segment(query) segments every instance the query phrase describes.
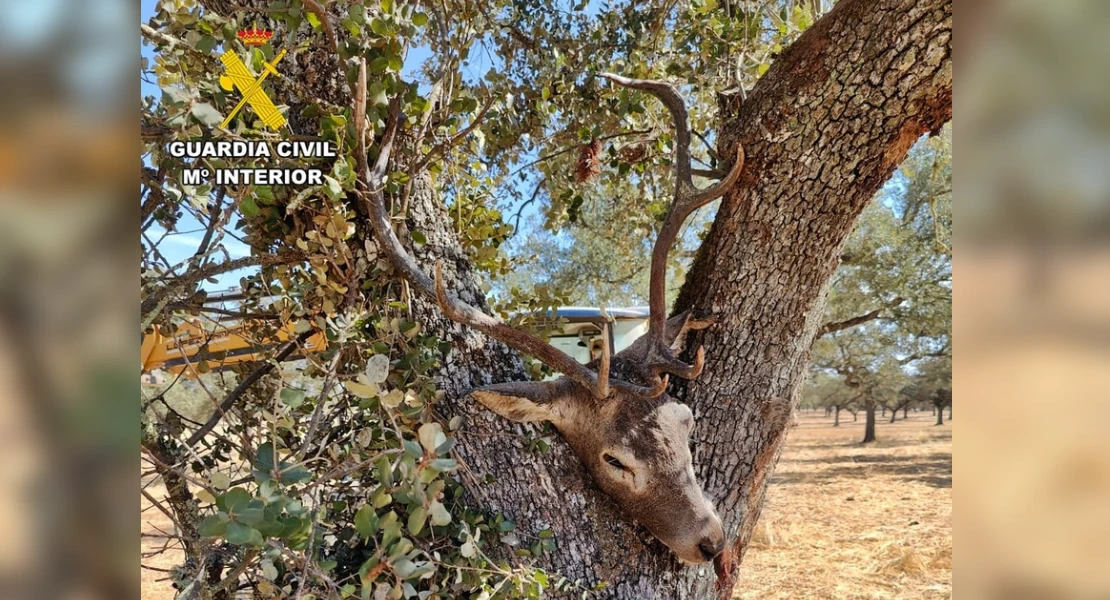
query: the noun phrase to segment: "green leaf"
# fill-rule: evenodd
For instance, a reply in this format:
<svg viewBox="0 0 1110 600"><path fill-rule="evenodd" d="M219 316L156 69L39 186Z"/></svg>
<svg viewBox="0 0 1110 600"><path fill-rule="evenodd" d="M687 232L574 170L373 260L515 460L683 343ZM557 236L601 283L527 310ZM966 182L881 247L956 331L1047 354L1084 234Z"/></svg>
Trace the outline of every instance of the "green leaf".
<svg viewBox="0 0 1110 600"><path fill-rule="evenodd" d="M332 200L337 200L343 197L343 188L341 183L336 179L330 176L326 175L324 177L325 183L324 190Z"/></svg>
<svg viewBox="0 0 1110 600"><path fill-rule="evenodd" d="M445 437L442 431L441 426L437 423L425 423L418 429L418 437L421 445L429 453L434 452L437 446L445 441Z"/></svg>
<svg viewBox="0 0 1110 600"><path fill-rule="evenodd" d="M368 88L368 102L370 105L385 106L389 103L386 88L379 82L373 82Z"/></svg>
<svg viewBox="0 0 1110 600"><path fill-rule="evenodd" d="M318 16L312 11L306 11L305 15L307 19L313 28L316 29L320 28L322 24Z"/></svg>
<svg viewBox="0 0 1110 600"><path fill-rule="evenodd" d="M446 472L457 468L458 464L456 460L448 458L440 458L429 461L428 466L430 468L440 472Z"/></svg>
<svg viewBox="0 0 1110 600"><path fill-rule="evenodd" d="M244 508L235 513L235 520L246 525L253 527L258 525L264 521L264 509L260 507L250 507L248 508Z"/></svg>
<svg viewBox="0 0 1110 600"><path fill-rule="evenodd" d="M418 245L423 245L427 244L427 239L424 233L418 230L413 230L411 233L413 241Z"/></svg>
<svg viewBox="0 0 1110 600"><path fill-rule="evenodd" d="M260 214L260 210L252 196L248 195L242 199L240 206L240 211L245 218L254 218Z"/></svg>
<svg viewBox="0 0 1110 600"><path fill-rule="evenodd" d="M214 515L209 516L202 520L198 525L198 534L204 537L212 537L223 536L226 532L230 521L227 515L221 511Z"/></svg>
<svg viewBox="0 0 1110 600"><path fill-rule="evenodd" d="M412 22L415 26L420 27L424 26L428 21L428 15L422 12L416 12L412 18Z"/></svg>
<svg viewBox="0 0 1110 600"><path fill-rule="evenodd" d="M297 465L296 467L283 469L280 478L282 484L291 485L302 483L312 479L312 474L304 465Z"/></svg>
<svg viewBox="0 0 1110 600"><path fill-rule="evenodd" d="M392 567L397 576L403 579L408 579L416 569L416 565L410 560L406 558L402 558L393 563Z"/></svg>
<svg viewBox="0 0 1110 600"><path fill-rule="evenodd" d="M196 43L195 48L199 51L206 54L211 52L214 49L218 42L216 38L210 35L203 35L200 40Z"/></svg>
<svg viewBox="0 0 1110 600"><path fill-rule="evenodd" d="M376 461L375 466L377 471L378 479L384 486L392 486L393 481L392 464L387 456L383 456Z"/></svg>
<svg viewBox="0 0 1110 600"><path fill-rule="evenodd" d="M305 394L303 391L291 388L285 388L281 390L279 395L282 402L291 408L296 408L303 404L305 398Z"/></svg>
<svg viewBox="0 0 1110 600"><path fill-rule="evenodd" d="M381 543L383 547L388 547L401 538L401 524L396 521L396 514L392 512L391 513L394 517L394 521L384 525L386 519L383 519Z"/></svg>
<svg viewBox="0 0 1110 600"><path fill-rule="evenodd" d="M403 443L404 451L405 455L415 459L420 458L423 454L420 444L411 440L404 440Z"/></svg>
<svg viewBox="0 0 1110 600"><path fill-rule="evenodd" d="M432 502L429 512L432 524L435 526L445 526L451 523L452 517L450 513L442 503L437 501Z"/></svg>
<svg viewBox="0 0 1110 600"><path fill-rule="evenodd" d="M357 512L354 519L354 524L357 531L364 537L369 538L375 535L378 529L379 519L374 509L371 505L368 504L361 507Z"/></svg>
<svg viewBox="0 0 1110 600"><path fill-rule="evenodd" d="M237 545L243 545L260 546L264 543L260 532L246 525L234 521L228 524L226 534L226 538L229 543Z"/></svg>
<svg viewBox="0 0 1110 600"><path fill-rule="evenodd" d="M244 489L240 487L235 487L217 497L217 507L226 512L231 513L246 507L253 497Z"/></svg>
<svg viewBox="0 0 1110 600"><path fill-rule="evenodd" d="M256 470L264 472L268 474L273 471L276 465L274 447L271 442L266 442L258 447L256 457L253 465Z"/></svg>
<svg viewBox="0 0 1110 600"><path fill-rule="evenodd" d="M422 506L417 506L410 514L407 523L407 530L414 536L418 535L423 529L427 520L428 512L426 508Z"/></svg>
<svg viewBox="0 0 1110 600"><path fill-rule="evenodd" d="M376 385L370 385L353 381L344 382L344 386L348 392L357 397L367 399L378 396L379 390Z"/></svg>
<svg viewBox="0 0 1110 600"><path fill-rule="evenodd" d="M192 116L204 125L211 126L215 126L221 124L224 119L223 115L209 103L205 102L200 102L193 105L191 112Z"/></svg>
<svg viewBox="0 0 1110 600"><path fill-rule="evenodd" d="M384 485L378 487L372 495L371 502L374 508L381 508L392 503L393 499L388 487Z"/></svg>

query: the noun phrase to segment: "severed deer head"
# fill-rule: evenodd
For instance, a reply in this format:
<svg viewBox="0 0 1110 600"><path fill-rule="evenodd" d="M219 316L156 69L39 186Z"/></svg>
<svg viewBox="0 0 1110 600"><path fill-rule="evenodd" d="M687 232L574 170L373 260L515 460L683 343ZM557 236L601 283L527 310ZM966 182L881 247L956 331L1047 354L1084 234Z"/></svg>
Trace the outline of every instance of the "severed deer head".
<svg viewBox="0 0 1110 600"><path fill-rule="evenodd" d="M725 537L721 521L696 480L688 443L693 421L692 411L666 393L670 374L690 380L698 376L704 364L704 350L699 348L691 365L677 359L688 331L707 327L711 321L695 319L684 313L667 320L665 298L666 258L683 222L694 210L723 195L738 179L744 162L742 149L725 179L702 191L692 185L687 110L677 90L668 83L626 78L607 73L602 76L625 87L646 91L661 100L675 121L676 191L652 252L649 303L649 332L623 351L611 355L607 328L602 327L602 356L585 366L541 339L511 327L459 300L444 289L441 271L437 264L434 283L411 259L390 228L379 185L367 185L368 207L376 236L395 265L412 284L433 296L450 319L475 329L547 364L564 376L551 382L507 382L473 390L473 397L500 416L519 422L551 422L585 465L598 485L635 519L644 525L682 560L695 563L711 560L725 548ZM392 117L374 171L363 168L370 182L378 182L385 172L384 162L399 119Z"/></svg>

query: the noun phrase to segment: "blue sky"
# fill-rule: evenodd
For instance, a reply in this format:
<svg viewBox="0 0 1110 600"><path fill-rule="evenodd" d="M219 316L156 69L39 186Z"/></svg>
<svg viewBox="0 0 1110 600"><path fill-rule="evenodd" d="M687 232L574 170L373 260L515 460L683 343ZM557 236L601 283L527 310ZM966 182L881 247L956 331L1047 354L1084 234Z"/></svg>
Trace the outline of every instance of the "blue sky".
<svg viewBox="0 0 1110 600"><path fill-rule="evenodd" d="M198 246L204 230L203 226L190 216L186 215L179 222L176 231L166 235L165 231L154 225L147 233L157 244L160 251L173 265L189 258ZM498 59L480 46L475 48L462 72L473 81L481 80L490 69L495 67ZM409 50L403 73L406 79L424 84L418 74L418 70L430 55L427 47L415 47ZM238 286L238 281L245 273L241 271L220 276L217 283L204 283L205 287L212 292ZM231 258L250 255L250 247L229 236L225 236L223 244ZM144 24L155 14L156 0L140 0L140 19ZM141 85L141 95L159 98L162 92L156 85L143 81ZM140 51L142 56L153 60L152 47L142 45L140 38ZM534 204L525 211L525 219L538 213ZM427 84L421 86L422 91L427 91ZM229 232L235 232L234 227L229 227ZM522 160L530 159L526 155ZM532 185L532 181L525 184Z"/></svg>

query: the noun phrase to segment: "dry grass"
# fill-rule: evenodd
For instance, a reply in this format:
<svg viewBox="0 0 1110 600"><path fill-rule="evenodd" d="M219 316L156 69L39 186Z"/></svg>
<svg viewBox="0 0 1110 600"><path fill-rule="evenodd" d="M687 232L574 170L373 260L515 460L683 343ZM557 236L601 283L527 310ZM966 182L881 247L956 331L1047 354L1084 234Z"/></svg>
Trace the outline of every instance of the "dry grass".
<svg viewBox="0 0 1110 600"><path fill-rule="evenodd" d="M839 428L819 414L801 413L798 427L792 430L769 490L765 509L742 567L738 587L738 599L934 599L951 597L952 542L951 527L951 426L933 427L933 417L927 412L910 415L910 420L878 424L879 443L863 446L857 443L862 437L862 418L855 424L846 412ZM141 598L172 599L173 591L163 572L141 569ZM141 519L142 532L174 531L170 520L143 499ZM167 569L181 559L176 551L144 558L143 564ZM143 538L142 552L154 552L163 546L160 539ZM157 483L147 490L160 499L165 491Z"/></svg>
<svg viewBox="0 0 1110 600"><path fill-rule="evenodd" d="M173 522L155 506L141 496L141 531L144 536L141 540L141 563L140 574L141 598L151 600L168 600L174 598L174 590L168 578L170 574L162 571L171 568L182 562L182 554L175 543L168 549L164 539L153 537L175 532ZM153 478L146 478L141 483L149 494L162 501L166 493L165 487ZM141 465L145 470L150 465Z"/></svg>
<svg viewBox="0 0 1110 600"><path fill-rule="evenodd" d="M935 427L930 413L910 413L910 419L890 425L881 419L878 428L879 443L861 446L863 414L855 424L849 414L842 414L842 425L836 428L820 413L800 413L798 427L792 430L770 486L761 520L741 569L736 599L930 599L951 597L952 542L951 527L951 426Z"/></svg>

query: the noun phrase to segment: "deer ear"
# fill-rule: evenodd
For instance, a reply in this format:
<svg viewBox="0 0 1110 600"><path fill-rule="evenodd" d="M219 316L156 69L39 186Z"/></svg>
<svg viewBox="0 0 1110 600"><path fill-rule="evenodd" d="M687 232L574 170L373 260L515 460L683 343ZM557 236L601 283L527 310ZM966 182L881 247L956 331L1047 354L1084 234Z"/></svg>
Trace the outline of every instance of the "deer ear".
<svg viewBox="0 0 1110 600"><path fill-rule="evenodd" d="M536 422L551 421L557 425L562 417L563 402L558 402L568 395L569 390L565 382L570 380L561 379L553 382L509 382L484 387L473 391L472 395L482 404L500 416L518 422Z"/></svg>

